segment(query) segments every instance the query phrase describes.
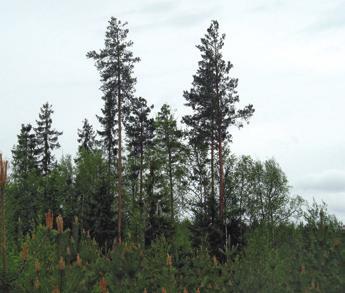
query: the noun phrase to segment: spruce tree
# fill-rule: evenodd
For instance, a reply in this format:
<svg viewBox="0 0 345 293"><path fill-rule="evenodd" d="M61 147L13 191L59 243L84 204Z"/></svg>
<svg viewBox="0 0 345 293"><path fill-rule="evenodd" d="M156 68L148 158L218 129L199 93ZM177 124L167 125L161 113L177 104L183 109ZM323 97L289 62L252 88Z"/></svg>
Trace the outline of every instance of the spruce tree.
<svg viewBox="0 0 345 293"><path fill-rule="evenodd" d="M215 162L215 148L217 148L218 153L219 195L219 215L222 220L224 213L224 194L225 190L224 179L224 167L223 150L225 140L231 141L231 136L229 133L229 126L234 125L239 127L243 127L243 121L247 121L252 116L254 109L252 105L248 105L241 109L237 109L236 105L239 101L239 97L236 90L238 82L237 79L230 77L230 71L233 66L231 63L224 60L222 51L224 44L225 34L219 34L219 25L217 21L212 22L201 42L197 47L201 53L201 60L197 72L193 78L192 89L188 92L183 93L187 103L193 110L193 114L184 116L184 122L198 132L201 139L205 143L210 144L211 160L211 195L214 196L215 190L214 183L215 173L214 168Z"/></svg>
<svg viewBox="0 0 345 293"><path fill-rule="evenodd" d="M175 209L177 204L176 200L181 200L184 187L184 176L186 173L185 165L186 155L186 148L183 143L183 133L177 126L177 122L171 112L170 105L164 104L161 108L155 120L155 128L156 132L155 141L155 146L159 151L159 155L162 161L162 167L161 172L167 180L169 204L170 220L174 223L177 213Z"/></svg>
<svg viewBox="0 0 345 293"><path fill-rule="evenodd" d="M210 192L212 183L210 179L211 175L210 160L208 153L209 151L208 146L200 141L200 135L193 129L187 132L188 138L189 154L187 164L189 179L189 193L192 195L189 202L193 216L193 223L191 226L193 244L196 246L200 246L200 244L205 244L204 241L209 239L212 232L216 210L215 205L215 198L211 196Z"/></svg>
<svg viewBox="0 0 345 293"><path fill-rule="evenodd" d="M154 120L151 118L149 118L150 113L154 105L148 106L147 102L144 98L140 97L133 99L129 109L129 114L125 121L125 125L127 137L128 156L132 158L138 158L138 164L133 166L133 172L138 171L139 175L139 193L140 201L142 201L143 178L144 164L144 153L147 147L151 145L154 133Z"/></svg>
<svg viewBox="0 0 345 293"><path fill-rule="evenodd" d="M82 129L78 129L78 135L79 151L82 150L87 151L89 152L94 150L96 142L96 136L92 126L88 121L87 119L84 119Z"/></svg>
<svg viewBox="0 0 345 293"><path fill-rule="evenodd" d="M128 32L127 23L123 23L116 18L112 17L107 28L105 39L105 47L98 52L94 51L87 52L87 57L95 60L95 65L100 73L102 85L101 88L104 94L105 105L102 111L103 115L99 120L104 130L99 133L107 143L108 153L108 165L110 166L111 153L115 144L114 139L116 133L117 151L117 189L118 203L117 201L118 211L117 240L120 244L122 240L122 231L123 197L124 193L123 182L122 149L122 126L124 118L123 110L125 105L129 103L133 95L136 78L133 76L134 64L141 59L133 56L131 49L133 42L127 39Z"/></svg>
<svg viewBox="0 0 345 293"><path fill-rule="evenodd" d="M150 245L153 241L161 236L169 239L173 234L173 224L170 219L170 207L168 189L168 183L166 175L164 172L164 160L158 147L154 147L149 149L147 156L148 166L148 175L145 183L147 208L147 219L145 222L145 244Z"/></svg>
<svg viewBox="0 0 345 293"><path fill-rule="evenodd" d="M38 165L36 156L37 154L37 141L31 125L29 124L22 124L17 143L12 150L12 161L13 171L12 175L13 181L13 185L11 199L13 202L13 222L15 223L15 227L17 244L21 241L22 235L32 231L36 222L37 218L38 207L40 206L39 191L39 186Z"/></svg>
<svg viewBox="0 0 345 293"><path fill-rule="evenodd" d="M22 124L21 128L20 133L17 137L18 141L12 150L12 155L13 161L12 159L13 171L13 176L18 179L23 179L27 177L30 172L37 170L37 162L36 158L37 148L37 143L35 135L32 131L33 129L31 124Z"/></svg>
<svg viewBox="0 0 345 293"><path fill-rule="evenodd" d="M115 222L115 217L113 207L114 198L109 196L108 189L108 173L106 160L104 159L100 150L96 150L92 152L81 150L75 169L75 185L77 214L80 221L81 228L90 232L91 236L95 238L102 248L106 250L111 248L115 234L114 228Z"/></svg>
<svg viewBox="0 0 345 293"><path fill-rule="evenodd" d="M151 111L154 105L148 106L145 98L137 97L132 99L131 103L126 111L127 115L125 121L128 155L127 168L128 169L131 188L132 200L132 222L137 222L136 226L144 224L144 176L147 169L147 165L144 157L147 150L152 144L152 140L154 135L154 120L149 117ZM139 209L139 218L135 221L136 209ZM142 237L137 235L141 241Z"/></svg>
<svg viewBox="0 0 345 293"><path fill-rule="evenodd" d="M40 171L43 176L48 175L54 166L56 162L53 153L54 150L60 148L60 145L58 141L58 137L63 133L52 128L52 117L51 117L54 112L51 105L47 102L41 107L39 115L39 120L36 120L37 126L34 130L35 130L37 143L37 148L38 166Z"/></svg>
<svg viewBox="0 0 345 293"><path fill-rule="evenodd" d="M186 147L183 143L183 133L177 126L176 120L172 114L169 105L164 104L157 114L154 122L155 130L155 134L152 145L147 154L148 168L149 173L145 184L147 199L147 221L145 231L145 242L148 246L153 240L162 235L169 239L174 233L175 229L175 225L178 219L180 208L182 205L184 195L187 188L186 183L186 173L187 175L186 164L187 152Z"/></svg>
<svg viewBox="0 0 345 293"><path fill-rule="evenodd" d="M118 142L117 137L117 127L118 123L117 118L117 110L116 97L109 91L103 95L104 105L101 110L102 116L96 116L100 124L102 129L97 131L97 132L100 137L100 141L102 148L106 154L107 162L108 176L112 175L115 169L117 152L118 148L117 147Z"/></svg>

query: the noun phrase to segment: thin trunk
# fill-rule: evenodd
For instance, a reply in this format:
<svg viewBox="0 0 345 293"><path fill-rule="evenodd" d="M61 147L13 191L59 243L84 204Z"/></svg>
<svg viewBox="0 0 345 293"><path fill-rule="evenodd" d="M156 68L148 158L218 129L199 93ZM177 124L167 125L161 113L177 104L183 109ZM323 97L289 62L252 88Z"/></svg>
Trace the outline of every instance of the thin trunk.
<svg viewBox="0 0 345 293"><path fill-rule="evenodd" d="M84 196L82 193L81 198L81 207L79 215L80 225L80 231L83 231L84 229L84 217L85 219L84 212L84 208L85 202L84 204L85 198L84 200Z"/></svg>
<svg viewBox="0 0 345 293"><path fill-rule="evenodd" d="M108 161L107 159L108 167L108 177L109 179L107 180L110 180L111 169L112 157L112 145L113 143L111 139L111 133L109 137L110 140L108 146ZM107 183L109 183L108 185L110 186L110 182Z"/></svg>
<svg viewBox="0 0 345 293"><path fill-rule="evenodd" d="M223 142L221 128L221 116L220 118L219 116L220 126L219 124L218 137L218 151L219 171L219 178L220 182L219 189L219 214L221 222L223 222L224 217L225 197L225 186L224 169L223 148ZM220 116L220 112L219 115Z"/></svg>
<svg viewBox="0 0 345 293"><path fill-rule="evenodd" d="M261 212L262 221L264 221L266 217L265 218L264 205L262 194L262 192L260 190L260 186L258 187L256 186L258 194L256 195L258 195L261 207L260 206ZM257 182L258 185L260 185L260 182Z"/></svg>
<svg viewBox="0 0 345 293"><path fill-rule="evenodd" d="M152 232L153 226L153 220L155 213L155 203L154 194L155 174L154 163L152 162L152 158L150 158L149 175L147 187L148 207L148 227L144 226L144 237L145 245L151 244L151 242L153 239L153 230Z"/></svg>
<svg viewBox="0 0 345 293"><path fill-rule="evenodd" d="M136 180L132 180L132 212L132 217L135 217L136 205L136 199L135 197L137 189L137 184ZM134 223L135 234L135 238L134 236L135 241L137 241L138 229L138 224L136 220Z"/></svg>
<svg viewBox="0 0 345 293"><path fill-rule="evenodd" d="M111 136L112 135L110 131L108 147L108 151L107 168L108 168L107 179L106 192L107 196L111 197L113 192L112 191L111 184L111 180L113 180L111 172L111 166L112 162L115 166L116 161L115 160L115 155L116 154L112 153L114 146L113 147L113 142ZM114 157L111 156L114 155ZM113 161L112 159L113 157Z"/></svg>
<svg viewBox="0 0 345 293"><path fill-rule="evenodd" d="M117 169L118 175L118 183L117 187L118 195L118 221L117 225L118 225L117 241L120 245L122 242L122 208L123 202L122 204L123 196L123 186L122 163L122 106L121 87L120 72L118 72L118 85L117 83L118 91L117 93L118 97L118 167L118 171ZM119 56L118 57L118 64L120 63Z"/></svg>
<svg viewBox="0 0 345 293"><path fill-rule="evenodd" d="M143 154L144 150L143 143L143 126L141 121L140 133L141 137L140 146L140 161L139 180L139 193L140 209L140 213L142 217L143 201ZM142 221L142 218L141 219Z"/></svg>
<svg viewBox="0 0 345 293"><path fill-rule="evenodd" d="M222 146L222 141L220 136L218 143L218 148L219 162L219 166L220 186L219 194L220 208L220 217L221 221L223 221L224 213L225 198L224 197L225 190L224 173L223 151Z"/></svg>
<svg viewBox="0 0 345 293"><path fill-rule="evenodd" d="M215 118L216 120L215 113L215 107L216 109L215 101L216 103L215 98L213 93L211 93L211 103L212 101L211 110L212 114L211 117L211 200L212 204L211 205L212 223L213 223L215 219L216 213L215 208L216 210L215 201L215 169L214 171L215 156L214 151L215 153Z"/></svg>
<svg viewBox="0 0 345 293"><path fill-rule="evenodd" d="M143 198L143 151L141 148L140 158L140 162L139 179L139 198L141 210L140 211L142 215Z"/></svg>
<svg viewBox="0 0 345 293"><path fill-rule="evenodd" d="M242 220L242 209L243 199L244 179L244 175L242 171L241 173L241 183L240 200L239 204L240 212L240 241L242 241L243 237Z"/></svg>
<svg viewBox="0 0 345 293"><path fill-rule="evenodd" d="M118 193L118 243L121 244L122 242L122 197L123 187L122 166L122 141L121 143L122 138L121 131L122 131L121 122L121 98L119 95L118 102L119 107L118 114L118 120L119 118L118 126L119 136L118 134L119 139L118 144L118 167L117 165L118 173L118 187L117 185Z"/></svg>
<svg viewBox="0 0 345 293"><path fill-rule="evenodd" d="M140 218L141 223L145 228L145 220L143 216L144 203L143 200L143 145L141 141L140 157L140 161L139 180L139 200ZM144 234L143 236L141 231L140 234L140 241L143 241L144 243Z"/></svg>
<svg viewBox="0 0 345 293"><path fill-rule="evenodd" d="M207 197L208 191L207 193L208 186L207 181L208 183L207 176L207 170L206 172L205 169L205 167L203 163L199 160L198 159L199 165L199 170L201 170L201 174L200 178L201 178L200 184L201 188L201 193L203 206L206 207L207 205ZM207 214L207 210L206 209L205 214ZM203 172L204 170L205 172L203 175Z"/></svg>
<svg viewBox="0 0 345 293"><path fill-rule="evenodd" d="M171 221L174 222L174 203L173 190L173 186L172 169L172 158L170 146L168 152L169 158L168 156L169 162L169 173L170 191L170 203L171 217Z"/></svg>
<svg viewBox="0 0 345 293"><path fill-rule="evenodd" d="M215 187L214 162L214 144L213 131L212 129L211 147L211 186L211 193L210 204L210 208L212 223L214 222L214 211L215 193Z"/></svg>
<svg viewBox="0 0 345 293"><path fill-rule="evenodd" d="M217 59L215 59L216 81L215 85L216 89L216 98L217 114L217 118L218 126L217 124L218 134L218 149L219 171L220 182L219 191L219 214L221 222L223 222L224 213L225 199L225 190L224 173L223 150L222 127L222 116L221 109L222 107L221 102L221 98L219 92L219 81L220 81L218 64ZM216 48L216 57L218 53L218 52Z"/></svg>

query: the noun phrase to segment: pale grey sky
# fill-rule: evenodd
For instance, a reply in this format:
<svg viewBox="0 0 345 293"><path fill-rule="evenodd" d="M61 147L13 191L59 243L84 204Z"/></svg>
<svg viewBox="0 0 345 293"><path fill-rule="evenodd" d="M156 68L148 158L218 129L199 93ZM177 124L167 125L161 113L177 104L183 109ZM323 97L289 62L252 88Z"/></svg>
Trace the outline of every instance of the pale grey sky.
<svg viewBox="0 0 345 293"><path fill-rule="evenodd" d="M199 53L195 47L213 18L220 22L221 30L227 34L224 56L234 64L233 75L239 78L239 92L242 104L253 103L256 111L251 123L239 132L234 130L233 152L237 154L248 154L262 160L273 157L278 161L287 175L293 188L293 193L301 195L309 200L314 197L327 203L330 211L345 221L345 136L344 132L345 54L345 0L339 0L248 0L244 1L224 0L168 0L158 1L136 0L131 1L109 0L98 1L78 0L70 1L64 0L0 1L0 78L1 82L0 93L0 149L8 157L22 123L33 123L37 118L40 106L47 101L53 104L55 112L54 119L56 128L64 131L61 141L62 148L57 154L75 154L77 130L86 117L97 127L95 115L100 113L101 104L98 74L92 62L85 57L86 51L102 48L107 22L111 15L129 23L130 37L134 42L133 50L142 60L135 70L138 79L137 94L145 97L158 108L164 102L170 103L180 118L184 112L182 91L189 88L199 60Z"/></svg>

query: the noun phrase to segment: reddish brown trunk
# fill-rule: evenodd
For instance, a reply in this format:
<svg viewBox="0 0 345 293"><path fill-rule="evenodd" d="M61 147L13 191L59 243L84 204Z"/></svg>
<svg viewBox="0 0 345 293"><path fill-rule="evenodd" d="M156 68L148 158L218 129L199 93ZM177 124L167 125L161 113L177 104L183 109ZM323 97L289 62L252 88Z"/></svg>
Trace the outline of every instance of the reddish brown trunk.
<svg viewBox="0 0 345 293"><path fill-rule="evenodd" d="M118 171L118 201L118 233L117 240L120 245L122 241L122 142L121 144L122 137L121 133L122 129L121 124L121 99L119 96L118 101L119 108L118 115L118 129L119 133L118 150Z"/></svg>
<svg viewBox="0 0 345 293"><path fill-rule="evenodd" d="M214 141L213 136L212 134L211 149L211 194L210 203L212 222L214 221L215 211L214 212L215 206L214 208L215 196L215 190L214 167Z"/></svg>
<svg viewBox="0 0 345 293"><path fill-rule="evenodd" d="M141 146L140 161L140 165L139 182L139 194L140 208L140 212L142 215L143 203L143 150Z"/></svg>
<svg viewBox="0 0 345 293"><path fill-rule="evenodd" d="M117 225L118 230L117 241L120 245L122 242L122 209L123 187L122 166L122 108L121 87L121 77L119 72L118 74L118 164L117 168L118 176L118 183L117 187L118 195L118 221ZM120 61L118 56L118 58L118 64Z"/></svg>
<svg viewBox="0 0 345 293"><path fill-rule="evenodd" d="M223 153L223 149L222 142L223 144L222 135L222 116L221 109L222 107L221 98L219 94L219 84L217 80L216 85L217 109L217 114L218 142L218 149L219 171L219 175L220 179L219 188L219 214L221 222L223 222L224 215L225 197L225 192L224 171ZM219 70L217 60L215 65L216 71L216 75L218 81L219 78ZM216 54L218 53L216 49Z"/></svg>
<svg viewBox="0 0 345 293"><path fill-rule="evenodd" d="M213 197L215 192L214 181L214 144L212 140L211 145L211 194Z"/></svg>
<svg viewBox="0 0 345 293"><path fill-rule="evenodd" d="M122 129L121 124L121 99L119 96L119 103L118 101L119 106L118 123L119 138L118 147L118 235L117 240L120 245L122 241L122 188L122 180L123 182L122 175L122 142L121 144L122 137L121 133Z"/></svg>
<svg viewBox="0 0 345 293"><path fill-rule="evenodd" d="M220 137L218 144L219 162L219 167L220 185L219 195L220 207L220 219L223 220L224 215L225 197L224 198L225 192L224 171L223 154L222 143L221 139Z"/></svg>
<svg viewBox="0 0 345 293"><path fill-rule="evenodd" d="M172 157L170 147L169 148L169 154L168 158L169 162L169 176L170 194L170 206L171 212L170 210L171 216L171 220L173 224L174 220L174 204L173 187L173 183L172 166Z"/></svg>

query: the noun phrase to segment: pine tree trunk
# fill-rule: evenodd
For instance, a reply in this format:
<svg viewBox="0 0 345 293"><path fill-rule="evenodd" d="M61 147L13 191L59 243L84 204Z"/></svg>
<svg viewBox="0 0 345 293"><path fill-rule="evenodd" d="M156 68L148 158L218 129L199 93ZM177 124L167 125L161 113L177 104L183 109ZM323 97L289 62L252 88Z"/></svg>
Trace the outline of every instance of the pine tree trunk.
<svg viewBox="0 0 345 293"><path fill-rule="evenodd" d="M210 211L211 215L212 223L214 222L214 211L215 193L215 187L214 162L214 140L213 135L212 133L211 148L211 184L211 188L210 207Z"/></svg>
<svg viewBox="0 0 345 293"><path fill-rule="evenodd" d="M216 93L217 118L218 139L218 143L219 177L220 181L219 186L219 214L220 220L223 224L224 211L225 201L225 190L224 173L223 150L222 127L222 107L221 98L219 92L219 82L220 78L219 75L219 71L217 59L215 60L216 80L215 87ZM215 55L217 56L218 54L218 50L216 49Z"/></svg>
<svg viewBox="0 0 345 293"><path fill-rule="evenodd" d="M224 213L225 197L224 199L225 189L224 171L223 152L221 135L219 135L218 148L219 162L219 166L220 186L219 194L220 208L220 220L223 221Z"/></svg>
<svg viewBox="0 0 345 293"><path fill-rule="evenodd" d="M140 205L141 209L140 212L142 215L143 197L143 154L141 149L140 159L140 163L139 178L139 197Z"/></svg>
<svg viewBox="0 0 345 293"><path fill-rule="evenodd" d="M143 216L144 203L143 202L143 146L141 143L140 158L140 162L139 181L139 201L140 215L140 219L141 223L145 228L145 220ZM140 237L140 241L143 241L144 243L144 236L142 237ZM140 236L142 236L142 234L140 231Z"/></svg>
<svg viewBox="0 0 345 293"><path fill-rule="evenodd" d="M172 163L172 159L171 150L169 146L169 159L169 174L170 192L170 203L171 221L174 222L174 203L173 190L173 186Z"/></svg>
<svg viewBox="0 0 345 293"><path fill-rule="evenodd" d="M120 77L120 73L118 73L118 164L117 168L118 176L118 182L117 186L118 196L118 220L117 227L118 225L117 237L117 241L120 245L122 242L122 208L123 202L122 204L123 196L123 185L122 164L122 103L121 90ZM119 59L118 62L119 64Z"/></svg>
<svg viewBox="0 0 345 293"><path fill-rule="evenodd" d="M211 135L211 211L212 223L214 223L216 211L215 213L216 206L215 208L215 172L214 167L215 157L214 153L215 149L215 135L214 131L215 127L215 123L214 110L216 106L214 97L212 94L212 106Z"/></svg>

